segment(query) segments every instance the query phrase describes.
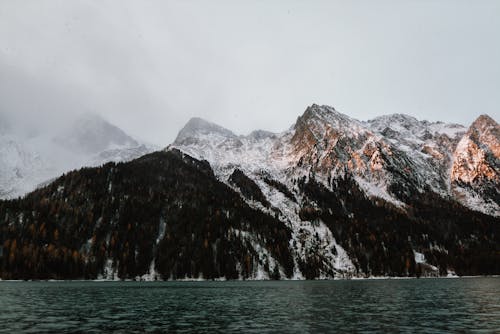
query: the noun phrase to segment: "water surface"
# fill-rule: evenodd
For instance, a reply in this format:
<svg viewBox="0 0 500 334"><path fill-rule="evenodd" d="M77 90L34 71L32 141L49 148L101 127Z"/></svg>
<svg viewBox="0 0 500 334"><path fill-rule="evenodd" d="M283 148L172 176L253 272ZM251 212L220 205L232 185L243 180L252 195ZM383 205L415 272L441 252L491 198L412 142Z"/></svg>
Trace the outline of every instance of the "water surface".
<svg viewBox="0 0 500 334"><path fill-rule="evenodd" d="M456 279L317 281L243 282L0 282L0 333L91 332L243 332L249 333L278 332L296 333L339 332L386 332L429 333L472 332L485 333L500 332L500 278L464 278Z"/></svg>

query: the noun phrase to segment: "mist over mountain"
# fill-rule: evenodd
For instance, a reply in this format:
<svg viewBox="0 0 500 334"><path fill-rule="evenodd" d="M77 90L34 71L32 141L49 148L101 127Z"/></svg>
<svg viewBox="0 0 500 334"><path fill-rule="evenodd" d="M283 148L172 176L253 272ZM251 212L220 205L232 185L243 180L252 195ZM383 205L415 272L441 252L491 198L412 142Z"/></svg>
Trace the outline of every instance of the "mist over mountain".
<svg viewBox="0 0 500 334"><path fill-rule="evenodd" d="M95 166L110 161L120 161L133 159L152 151L154 146L144 143L140 143L118 128L97 115L88 113L76 116L67 116L56 120L52 123L44 119L37 124L37 119L25 119L5 114L0 116L0 148L2 152L0 160L0 198L6 198L17 197L35 189L38 185L73 169L85 166Z"/></svg>
<svg viewBox="0 0 500 334"><path fill-rule="evenodd" d="M94 154L117 147L134 147L139 145L138 142L129 136L122 130L104 120L96 114L86 114L81 116L67 129L58 134L54 139L58 144L70 150L83 154Z"/></svg>

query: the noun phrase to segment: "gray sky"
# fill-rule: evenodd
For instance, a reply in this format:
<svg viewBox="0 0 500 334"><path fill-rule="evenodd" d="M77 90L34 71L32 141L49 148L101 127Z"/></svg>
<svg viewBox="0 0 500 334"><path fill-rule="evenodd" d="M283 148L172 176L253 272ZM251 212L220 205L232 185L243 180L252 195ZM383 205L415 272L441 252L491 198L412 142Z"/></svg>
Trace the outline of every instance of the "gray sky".
<svg viewBox="0 0 500 334"><path fill-rule="evenodd" d="M280 132L290 126L309 104L315 103L332 105L341 112L362 120L389 113L407 113L420 119L439 120L469 124L480 114L486 113L498 121L500 116L500 1L419 0L407 1L164 1L77 1L1 0L0 5L0 112L41 122L64 119L60 116L88 111L100 114L132 135L162 146L169 144L186 121L193 116L203 117L241 134L258 128Z"/></svg>

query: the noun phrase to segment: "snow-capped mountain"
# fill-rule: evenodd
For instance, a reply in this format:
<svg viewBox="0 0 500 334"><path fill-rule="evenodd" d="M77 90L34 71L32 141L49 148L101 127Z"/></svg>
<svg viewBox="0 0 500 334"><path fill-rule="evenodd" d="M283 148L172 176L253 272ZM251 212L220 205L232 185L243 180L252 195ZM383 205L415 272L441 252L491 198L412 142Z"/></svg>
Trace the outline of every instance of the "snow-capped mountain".
<svg viewBox="0 0 500 334"><path fill-rule="evenodd" d="M61 129L58 133L38 132L27 132L20 131L13 125L9 124L4 119L0 128L0 198L12 198L21 196L33 190L40 184L44 184L51 179L67 171L85 166L96 166L109 161L128 161L153 151L154 147L148 144L140 143L126 134L120 129L96 115L88 114L79 117L72 121L67 128Z"/></svg>
<svg viewBox="0 0 500 334"><path fill-rule="evenodd" d="M104 151L115 148L127 148L140 146L137 141L129 136L122 130L106 121L99 116L94 114L86 114L79 117L69 128L63 131L53 139L60 145L70 150L75 151L81 154L97 154Z"/></svg>
<svg viewBox="0 0 500 334"><path fill-rule="evenodd" d="M420 121L405 115L388 115L363 123L338 112L332 107L312 105L291 128L281 133L257 131L243 137L197 117L189 121L165 152L156 152L123 164L109 164L66 174L20 200L0 202L0 244L8 245L0 271L0 278L17 279L27 278L188 279L314 279L346 277L444 275L479 275L500 273L500 220L496 206L498 202L498 125L491 118L481 117L468 129L458 125ZM117 155L108 150L100 153L104 158Z"/></svg>
<svg viewBox="0 0 500 334"><path fill-rule="evenodd" d="M495 197L498 193L479 185L480 191L473 187L475 202L457 195L456 170L458 151L464 148L463 141L471 136L471 131L460 125L437 122L420 121L410 116L399 114L379 117L367 122L358 121L338 112L333 107L311 105L289 130L276 134L263 131L256 131L246 136L239 136L219 126L197 118L189 121L169 149L178 149L195 158L208 161L219 179L241 193L250 205L270 214L278 213L282 220L287 221L292 231L292 242L295 246L297 263L305 261L311 248L322 249L320 253L324 263L330 264L318 275L324 275L328 272L344 273L353 268L353 262L322 220L303 219L309 209L313 213L319 204L307 197L300 185L303 180L317 180L327 189L332 190L339 181L351 176L369 199L376 203L389 203L404 212L411 212L415 198L431 193L445 200L457 200L474 210L497 216L500 212L495 204ZM498 190L499 182L492 170L498 171L500 165L492 152L498 152L498 132L494 126L482 126L479 131L483 149L490 148L482 156L489 156L481 161L489 167L483 169L487 175L489 184Z"/></svg>
<svg viewBox="0 0 500 334"><path fill-rule="evenodd" d="M14 197L19 194L35 189L31 186L38 184L44 177L52 175L47 168L46 163L37 152L31 150L13 138L7 135L0 135L0 198L9 198Z"/></svg>
<svg viewBox="0 0 500 334"><path fill-rule="evenodd" d="M500 213L500 125L487 115L481 115L470 127L467 132L460 140L453 155L453 165L451 171L451 179L453 191L456 198L466 205L473 208L477 208L485 213L496 214Z"/></svg>
<svg viewBox="0 0 500 334"><path fill-rule="evenodd" d="M332 180L347 173L353 175L368 196L381 198L404 208L409 199L416 193L432 191L445 198L457 199L473 209L495 215L500 214L490 194L483 199L481 194L474 194L475 202L464 200L463 195L458 196L456 170L458 166L456 160L465 161L463 153L455 152L459 143L458 149L463 151L468 142L472 144L471 131L461 125L436 122L420 121L410 116L399 114L384 116L365 122L358 121L338 112L333 107L311 105L289 130L278 134L257 131L247 136L238 136L228 130L200 119L191 119L171 146L197 158L207 160L215 169L221 180L226 180L236 167L247 173L252 179L260 180L263 174L268 174L285 184L291 185L292 180L313 175L328 187ZM487 124L478 130L482 135L475 135L485 148L480 151L485 157L482 161L490 170L488 180L498 187L498 180L492 174L494 170L498 171L498 125L489 117ZM483 115L475 123L485 123ZM468 169L477 170L469 165ZM479 125L473 125L474 130Z"/></svg>

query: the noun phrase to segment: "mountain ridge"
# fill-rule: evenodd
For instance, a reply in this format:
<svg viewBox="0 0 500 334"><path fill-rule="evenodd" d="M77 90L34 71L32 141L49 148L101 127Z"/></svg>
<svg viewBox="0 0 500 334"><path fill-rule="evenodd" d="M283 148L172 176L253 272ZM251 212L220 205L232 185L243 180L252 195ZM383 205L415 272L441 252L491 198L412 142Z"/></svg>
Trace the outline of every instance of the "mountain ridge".
<svg viewBox="0 0 500 334"><path fill-rule="evenodd" d="M16 129L15 125L11 124L7 130L0 134L0 148L3 152L0 161L0 198L11 198L24 195L36 188L39 184L43 184L61 174L83 166L99 165L108 161L124 161L133 159L152 151L153 147L149 144L141 143L130 137L122 130L95 114L88 113L77 117L55 133L43 132L26 135Z"/></svg>
<svg viewBox="0 0 500 334"><path fill-rule="evenodd" d="M229 130L223 130L231 134L231 138L221 138L216 142L212 142L208 132L201 138L196 139L196 133L191 139L193 143L183 143L175 142L168 147L174 147L201 159L207 159L221 175L221 179L227 178L231 173L230 168L234 165L244 169L251 173L268 169L281 176L301 170L304 175L312 172L322 175L326 185L329 178L342 174L347 169L354 172L365 190L375 196L379 196L399 204L414 191L424 191L428 188L446 198L455 198L473 209L483 210L490 214L499 215L499 209L494 204L485 206L486 201L480 198L468 203L468 199L456 195L451 180L451 172L454 160L455 150L468 129L463 126L452 123L421 121L409 115L399 114L380 116L372 120L361 122L341 113L332 107L313 104L307 108L290 129L281 133L274 133L265 137L271 141L265 144L261 141L250 142L247 136L238 136ZM198 146L196 142L201 142L203 148Z"/></svg>
<svg viewBox="0 0 500 334"><path fill-rule="evenodd" d="M498 170L498 161L490 158L496 146L496 123L483 116L468 129L457 125L425 121L394 115L368 122L355 120L327 106L311 105L294 125L280 134L258 130L243 136L204 120L194 119L182 130L184 135L165 149L128 162L109 163L99 167L83 168L66 174L21 199L0 202L0 243L4 256L0 258L0 278L85 278L153 280L188 279L319 279L382 276L431 276L500 274L500 219L497 205L498 182L487 173ZM455 164L463 180L455 183L451 178ZM478 173L486 171L485 177L468 177Z"/></svg>
<svg viewBox="0 0 500 334"><path fill-rule="evenodd" d="M266 187L239 171L233 180L238 189L218 180L209 163L195 159L175 149L164 152L156 152L126 163L109 163L100 167L86 168L63 175L52 183L18 200L0 202L0 246L0 279L126 279L143 280L212 279L321 279L381 276L429 276L499 274L500 220L472 211L460 205L429 194L421 194L414 199L411 210L402 210L385 202L371 201L350 175L335 179L328 188L314 178L300 179L292 190L296 198L285 197L286 187L268 179ZM244 188L247 195L242 196L239 190ZM258 187L262 191L255 197Z"/></svg>

